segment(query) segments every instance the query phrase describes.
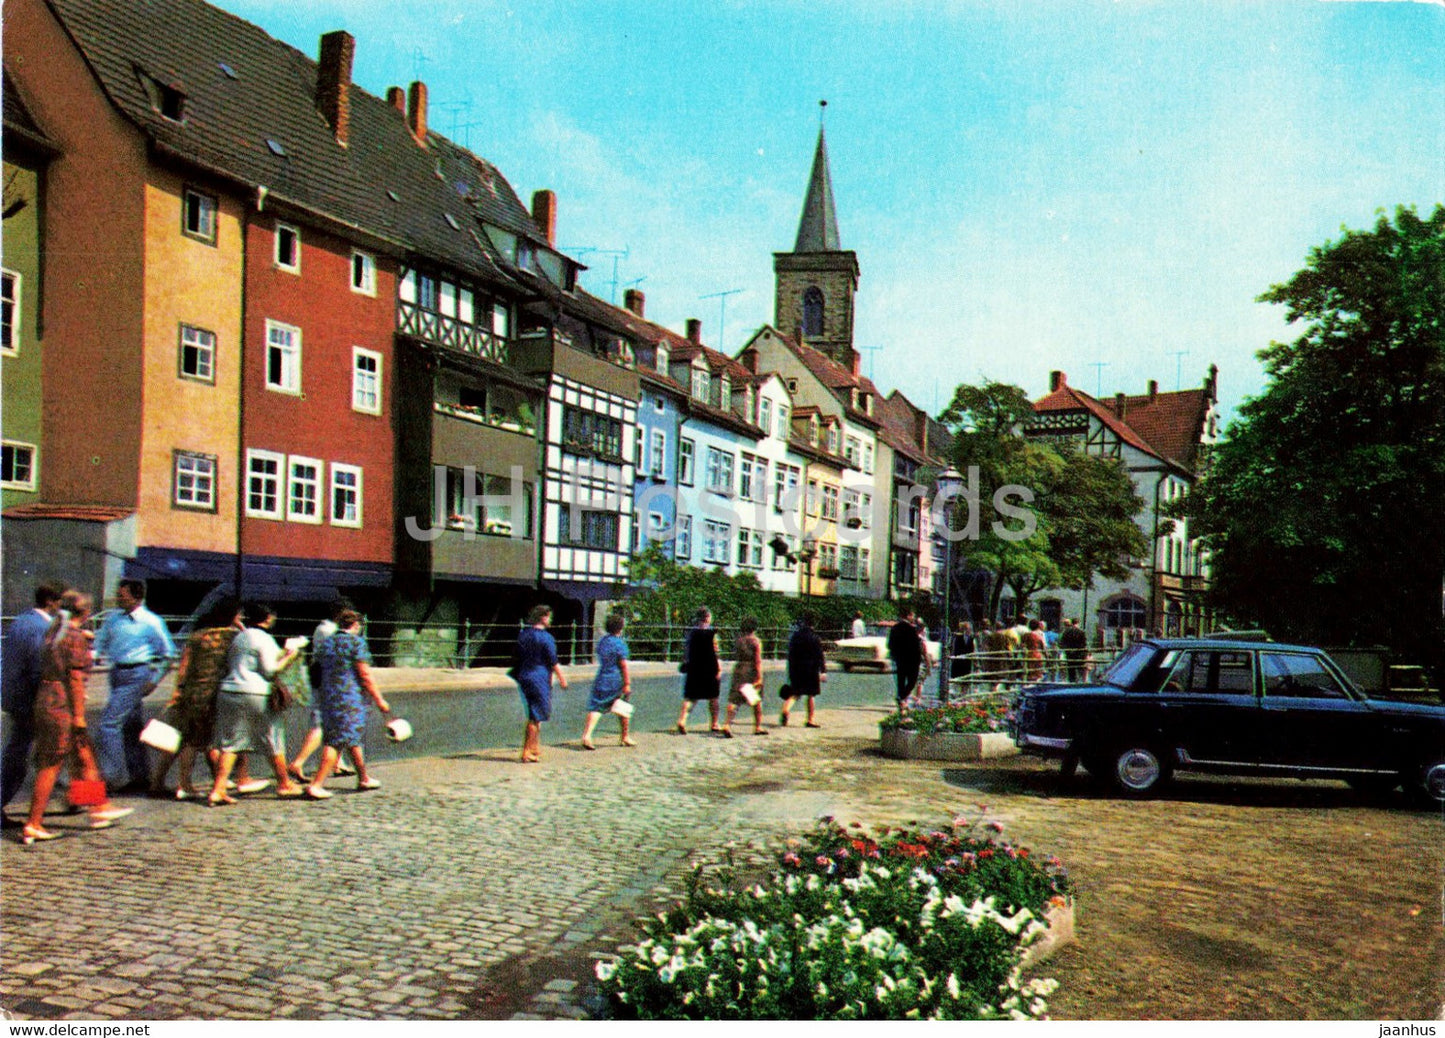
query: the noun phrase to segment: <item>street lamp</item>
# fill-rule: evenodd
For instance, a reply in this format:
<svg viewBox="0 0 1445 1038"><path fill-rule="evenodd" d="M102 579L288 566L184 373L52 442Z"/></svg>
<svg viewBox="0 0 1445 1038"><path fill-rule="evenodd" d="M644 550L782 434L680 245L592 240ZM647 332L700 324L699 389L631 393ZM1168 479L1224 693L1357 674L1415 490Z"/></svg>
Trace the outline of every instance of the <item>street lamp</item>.
<svg viewBox="0 0 1445 1038"><path fill-rule="evenodd" d="M949 696L952 639L951 592L953 569L953 531L951 525L953 498L963 486L963 475L951 465L938 474L936 481L936 497L944 503L942 513L944 545L943 625L940 640L938 695L940 703L947 703Z"/></svg>
<svg viewBox="0 0 1445 1038"><path fill-rule="evenodd" d="M797 558L805 565L806 583L806 596L811 597L812 564L818 554L816 537L808 533L803 539L803 545L797 554Z"/></svg>

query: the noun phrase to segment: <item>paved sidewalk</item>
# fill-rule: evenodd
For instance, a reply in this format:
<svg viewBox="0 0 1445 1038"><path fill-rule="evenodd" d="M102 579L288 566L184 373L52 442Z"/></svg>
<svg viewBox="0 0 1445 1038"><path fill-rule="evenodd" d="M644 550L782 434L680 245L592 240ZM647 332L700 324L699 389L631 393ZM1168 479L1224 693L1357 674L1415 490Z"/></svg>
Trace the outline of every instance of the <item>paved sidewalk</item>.
<svg viewBox="0 0 1445 1038"><path fill-rule="evenodd" d="M135 814L104 833L83 830L82 816L52 818L67 838L26 848L7 840L0 851L4 938L0 953L0 1009L13 1018L558 1018L586 1016L593 958L631 938L630 920L679 894L695 857L716 862L732 843L744 865L771 857L782 838L828 812L850 817L864 787L842 761L906 775L908 769L871 757L881 709L823 709L824 730L795 727L729 740L643 731L637 749L620 748L605 723L596 754L566 746L548 747L541 766L521 765L507 749L376 766L383 789L361 795L340 779L328 803L282 801L265 795L226 809L140 800Z"/></svg>

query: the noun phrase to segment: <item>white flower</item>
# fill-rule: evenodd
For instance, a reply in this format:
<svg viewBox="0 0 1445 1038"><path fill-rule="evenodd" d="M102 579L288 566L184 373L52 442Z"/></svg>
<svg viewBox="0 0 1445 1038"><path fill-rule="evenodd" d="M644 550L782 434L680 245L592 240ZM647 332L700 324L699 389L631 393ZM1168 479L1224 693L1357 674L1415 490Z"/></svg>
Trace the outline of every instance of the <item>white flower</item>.
<svg viewBox="0 0 1445 1038"><path fill-rule="evenodd" d="M1014 1009L1009 1011L1010 1017L1015 1020L1025 1021L1029 1019L1028 1015L1016 1009Z"/></svg>
<svg viewBox="0 0 1445 1038"><path fill-rule="evenodd" d="M598 961L595 967L595 973L599 981L608 981L615 975L617 968L616 962Z"/></svg>
<svg viewBox="0 0 1445 1038"><path fill-rule="evenodd" d="M947 979L946 986L946 990L951 999L958 1000L961 996L961 989L957 977L955 973L950 972Z"/></svg>
<svg viewBox="0 0 1445 1038"><path fill-rule="evenodd" d="M668 951L659 945L655 945L651 948L650 959L653 965L660 966L670 958Z"/></svg>
<svg viewBox="0 0 1445 1038"><path fill-rule="evenodd" d="M1041 998L1036 998L1029 1004L1029 1013L1035 1017L1040 1017L1044 1015L1047 1010L1047 1003Z"/></svg>

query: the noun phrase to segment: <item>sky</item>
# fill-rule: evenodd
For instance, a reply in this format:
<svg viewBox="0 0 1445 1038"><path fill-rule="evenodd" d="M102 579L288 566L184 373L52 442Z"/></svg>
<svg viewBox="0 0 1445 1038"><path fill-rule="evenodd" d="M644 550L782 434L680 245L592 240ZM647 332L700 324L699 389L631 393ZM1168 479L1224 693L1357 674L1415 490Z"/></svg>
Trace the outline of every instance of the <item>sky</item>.
<svg viewBox="0 0 1445 1038"><path fill-rule="evenodd" d="M583 287L618 304L629 285L646 293L647 317L678 331L697 316L707 343L733 354L773 313L772 253L792 250L823 109L842 247L856 252L861 269L854 331L865 373L936 414L960 382L1008 381L1043 396L1051 369L1096 395L1198 386L1213 363L1226 416L1265 385L1257 350L1300 333L1258 295L1303 267L1310 250L1405 204L1425 213L1445 200L1445 2L1058 0L1037 3L816 0L308 0L219 0L219 4L314 57L321 33L343 27L357 38L354 81L373 94L421 78L429 88L431 126L496 164L525 201L543 187L558 193L558 244L587 265Z"/></svg>

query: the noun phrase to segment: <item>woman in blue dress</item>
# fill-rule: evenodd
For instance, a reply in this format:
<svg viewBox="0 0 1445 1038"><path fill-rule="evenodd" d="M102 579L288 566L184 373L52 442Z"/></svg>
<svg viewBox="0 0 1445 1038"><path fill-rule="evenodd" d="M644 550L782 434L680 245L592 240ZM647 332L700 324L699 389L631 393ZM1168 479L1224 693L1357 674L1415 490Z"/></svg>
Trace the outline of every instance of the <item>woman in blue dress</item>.
<svg viewBox="0 0 1445 1038"><path fill-rule="evenodd" d="M521 758L524 763L540 762L540 724L551 718L551 683L553 676L564 690L568 684L559 664L555 640L547 629L551 625L552 609L545 605L537 605L528 614L526 627L518 634L517 659L514 673L527 714Z"/></svg>
<svg viewBox="0 0 1445 1038"><path fill-rule="evenodd" d="M606 634L599 642L597 650L598 669L587 703L588 712L581 744L585 750L596 750L592 736L602 714L609 711L616 699L630 700L631 693L628 644L621 636L625 625L624 616L615 612L608 616L605 625ZM630 718L619 714L621 733L621 745L629 747L636 745L629 736Z"/></svg>
<svg viewBox="0 0 1445 1038"><path fill-rule="evenodd" d="M324 743L320 765L305 794L309 799L326 799L334 795L323 787L336 766L343 750L349 751L356 770L358 791L378 789L382 783L368 775L362 745L368 707L362 696L363 690L382 713L390 713L389 704L376 688L370 670L372 658L361 634L361 615L350 609L339 612L335 619L337 631L317 646L314 657L320 676L318 694Z"/></svg>

